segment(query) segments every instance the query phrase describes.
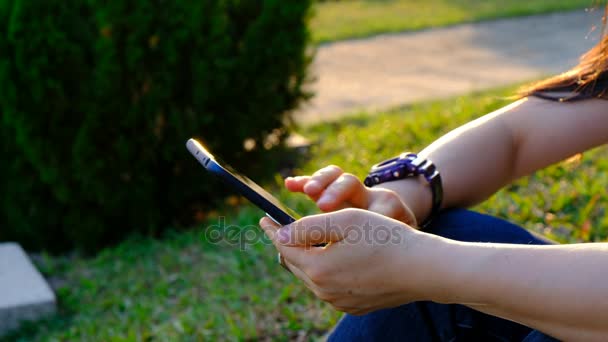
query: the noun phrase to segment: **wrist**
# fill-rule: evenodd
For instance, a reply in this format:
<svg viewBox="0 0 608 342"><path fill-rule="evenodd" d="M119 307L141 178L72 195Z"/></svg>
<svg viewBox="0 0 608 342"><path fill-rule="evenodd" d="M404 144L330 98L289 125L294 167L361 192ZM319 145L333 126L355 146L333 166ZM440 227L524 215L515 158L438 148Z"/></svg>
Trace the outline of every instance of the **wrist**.
<svg viewBox="0 0 608 342"><path fill-rule="evenodd" d="M422 176L418 176L384 183L374 186L374 188L380 188L394 191L400 197L403 202L413 213L418 224L424 222L431 213L432 205L432 194L429 184Z"/></svg>
<svg viewBox="0 0 608 342"><path fill-rule="evenodd" d="M481 306L487 305L485 293L485 286L479 282L484 278L480 277L482 266L485 262L484 257L475 250L474 244L437 237L442 242L435 248L441 248L441 252L435 254L431 265L437 274L436 279L439 285L434 290L434 295L433 300L439 303L448 304L455 304Z"/></svg>
<svg viewBox="0 0 608 342"><path fill-rule="evenodd" d="M442 257L445 253L442 247L445 243L441 237L428 234L417 231L410 236L403 240L406 242L398 248L400 254L395 258L396 262L396 271L398 275L399 292L403 297L399 304L403 304L415 301L431 301L441 303L447 303L446 286L446 279L448 277L443 270L446 267L441 262Z"/></svg>
<svg viewBox="0 0 608 342"><path fill-rule="evenodd" d="M431 205L430 214L423 215L422 207L416 209L419 217L426 217L417 224L422 228L426 227L441 208L443 200L443 190L441 176L434 163L430 160L426 158L410 152L405 152L396 157L385 160L372 166L370 171L363 183L369 187L380 184L393 181L412 178L418 181L422 178L429 184L428 189L431 193Z"/></svg>
<svg viewBox="0 0 608 342"><path fill-rule="evenodd" d="M477 279L476 267L479 263L471 259L471 253L467 244L422 232L417 232L416 237L410 240L410 246L404 246L402 256L398 259L403 262L398 266L402 269L408 269L412 272L401 272L401 282L406 285L402 290L404 294L416 293L415 301L430 301L445 304L482 305L483 300L479 292L479 288L472 279ZM416 279L412 285L412 278Z"/></svg>

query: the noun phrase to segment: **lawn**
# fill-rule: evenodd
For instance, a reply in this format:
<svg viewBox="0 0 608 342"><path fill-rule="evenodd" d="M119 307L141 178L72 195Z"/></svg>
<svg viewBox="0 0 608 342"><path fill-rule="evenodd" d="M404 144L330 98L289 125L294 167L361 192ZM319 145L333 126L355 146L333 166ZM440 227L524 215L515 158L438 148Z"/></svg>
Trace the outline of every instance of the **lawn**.
<svg viewBox="0 0 608 342"><path fill-rule="evenodd" d="M380 33L407 31L443 26L466 22L472 22L491 19L537 14L578 9L597 5L597 0L512 0L506 1L494 0L349 0L342 1L328 1L316 3L311 25L313 41L317 43L321 43L347 39L365 37Z"/></svg>
<svg viewBox="0 0 608 342"><path fill-rule="evenodd" d="M213 226L221 222L218 213L210 213L208 221L194 230L170 234L161 240L134 237L118 246L104 251L93 259L42 256L35 262L57 289L61 314L49 320L27 325L8 339L15 340L189 341L224 339L238 340L255 339L269 340L312 339L322 336L341 316L310 295L303 286L275 263L275 251L263 238L256 224L261 212L247 204L230 199L219 213L226 216L227 225L240 226L219 243L213 243ZM337 122L304 128L301 133L315 141L310 158L302 163L299 172L310 172L329 163L335 163L360 176L378 159L394 155L405 149L417 151L448 130L508 103L504 97L512 92L511 88L404 107L374 116L364 113ZM608 183L608 148L600 148L556 165L516 182L476 209L506 218L563 242L605 240L608 233L608 196L605 190ZM305 199L275 188L282 200L303 214L314 212L313 206ZM257 243L239 247L244 238Z"/></svg>

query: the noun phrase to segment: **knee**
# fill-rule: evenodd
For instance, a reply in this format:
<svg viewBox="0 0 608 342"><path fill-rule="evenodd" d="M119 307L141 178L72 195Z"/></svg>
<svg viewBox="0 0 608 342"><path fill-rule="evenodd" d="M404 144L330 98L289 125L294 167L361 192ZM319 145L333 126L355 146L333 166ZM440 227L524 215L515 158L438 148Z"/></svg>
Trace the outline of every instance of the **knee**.
<svg viewBox="0 0 608 342"><path fill-rule="evenodd" d="M402 307L379 310L362 316L354 316L346 314L330 334L328 341L361 341L384 340L390 340L402 335L398 330L407 325L407 312L408 304Z"/></svg>
<svg viewBox="0 0 608 342"><path fill-rule="evenodd" d="M381 311L375 312L361 316L354 316L346 314L339 322L338 324L331 333L328 339L329 342L334 341L347 341L370 340L377 340L381 334L381 330L378 329L383 325L378 323L383 320Z"/></svg>
<svg viewBox="0 0 608 342"><path fill-rule="evenodd" d="M477 218L484 215L467 209L457 208L451 208L453 209L442 210L432 221L429 227L437 226L440 222L441 225L450 224L458 224L462 222Z"/></svg>
<svg viewBox="0 0 608 342"><path fill-rule="evenodd" d="M472 242L488 242L503 243L526 244L549 244L554 242L536 235L514 224L499 218L463 209L451 209L442 212L437 216L425 230L426 232L454 240Z"/></svg>
<svg viewBox="0 0 608 342"><path fill-rule="evenodd" d="M457 233L462 234L464 230L470 230L471 227L482 221L486 221L491 218L485 215L465 209L456 208L442 211L431 221L430 225L425 228L425 232L449 238L453 238L453 235Z"/></svg>

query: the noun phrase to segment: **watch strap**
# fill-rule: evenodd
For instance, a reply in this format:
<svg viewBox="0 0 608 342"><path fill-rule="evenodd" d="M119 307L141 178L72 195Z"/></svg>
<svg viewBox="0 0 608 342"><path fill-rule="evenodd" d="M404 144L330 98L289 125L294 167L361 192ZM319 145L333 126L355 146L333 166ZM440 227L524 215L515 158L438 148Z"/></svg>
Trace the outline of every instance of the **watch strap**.
<svg viewBox="0 0 608 342"><path fill-rule="evenodd" d="M365 186L371 187L385 182L414 177L423 176L429 184L432 195L432 205L430 214L419 226L426 227L441 209L443 194L441 175L432 161L428 159L420 157L414 153L406 152L397 157L386 160L373 166L364 181Z"/></svg>

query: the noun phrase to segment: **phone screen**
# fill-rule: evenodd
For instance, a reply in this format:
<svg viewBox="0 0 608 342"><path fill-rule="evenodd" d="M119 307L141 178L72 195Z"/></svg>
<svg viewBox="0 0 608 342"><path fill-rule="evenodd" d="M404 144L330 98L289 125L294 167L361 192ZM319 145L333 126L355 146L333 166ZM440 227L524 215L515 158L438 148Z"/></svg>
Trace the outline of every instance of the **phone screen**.
<svg viewBox="0 0 608 342"><path fill-rule="evenodd" d="M291 209L283 204L275 197L248 177L240 173L228 165L226 164L222 164L223 168L233 176L245 185L271 203L288 214L292 216L296 219L300 217ZM271 215L273 213L267 213Z"/></svg>
<svg viewBox="0 0 608 342"><path fill-rule="evenodd" d="M272 219L277 223L281 225L285 225L294 222L299 216L292 210L283 204L267 191L250 179L232 168L226 164L219 161L201 144L196 139L189 139L186 145L191 154L210 172L218 176L258 207L264 211Z"/></svg>

